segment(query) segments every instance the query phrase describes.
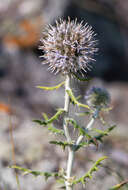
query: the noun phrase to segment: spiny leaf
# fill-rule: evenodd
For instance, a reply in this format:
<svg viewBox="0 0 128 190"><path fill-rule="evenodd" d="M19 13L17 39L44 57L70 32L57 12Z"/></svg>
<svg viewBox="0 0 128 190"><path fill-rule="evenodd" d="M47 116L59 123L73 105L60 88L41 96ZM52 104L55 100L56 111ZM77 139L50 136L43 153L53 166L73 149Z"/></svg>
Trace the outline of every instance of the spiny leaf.
<svg viewBox="0 0 128 190"><path fill-rule="evenodd" d="M124 186L124 185L128 184L128 179L110 188L109 190L117 190Z"/></svg>
<svg viewBox="0 0 128 190"><path fill-rule="evenodd" d="M85 136L88 140L88 142L86 142L88 145L92 143L97 146L98 146L98 141L102 142L103 137L108 135L111 130L112 130L116 127L115 125L111 126L106 130L104 131L97 129L93 128L93 130L97 132L98 134L99 132L99 135L93 136L91 136L85 128L79 126L76 121L72 118L66 118L66 122L67 122L73 125L74 127L75 128L79 130L80 135L81 135Z"/></svg>
<svg viewBox="0 0 128 190"><path fill-rule="evenodd" d="M67 92L70 97L72 102L80 107L83 107L89 109L91 108L87 105L81 103L77 101L77 100L73 94L72 90L70 89L71 90L67 90Z"/></svg>
<svg viewBox="0 0 128 190"><path fill-rule="evenodd" d="M66 121L74 126L74 128L78 129L80 134L81 135L85 136L90 139L91 138L92 138L87 132L85 128L79 126L76 121L72 118L66 118Z"/></svg>
<svg viewBox="0 0 128 190"><path fill-rule="evenodd" d="M59 129L55 128L51 122L49 125L48 123L48 130L52 132L52 133L64 135L64 131ZM49 119L47 115L48 114L43 113L43 116L45 120L48 120Z"/></svg>
<svg viewBox="0 0 128 190"><path fill-rule="evenodd" d="M77 123L73 118L66 118L66 122L67 122L71 124L77 129L81 128L80 127Z"/></svg>
<svg viewBox="0 0 128 190"><path fill-rule="evenodd" d="M64 131L62 130L57 129L57 128L50 126L49 125L48 130L51 131L53 133L57 134L64 135Z"/></svg>
<svg viewBox="0 0 128 190"><path fill-rule="evenodd" d="M73 146L73 143L70 143L66 141L62 142L63 141L50 141L51 144L59 145L60 146L65 150L66 146Z"/></svg>
<svg viewBox="0 0 128 190"><path fill-rule="evenodd" d="M46 180L50 177L59 177L59 173L57 172L53 173L45 172L36 171L24 168L23 168L19 166L13 165L14 166L10 166L10 168L17 169L23 172L23 175L31 174L35 176L35 177L40 176L44 176Z"/></svg>
<svg viewBox="0 0 128 190"><path fill-rule="evenodd" d="M91 138L90 139L88 143L91 144L89 143L93 143L95 145L96 144L95 141L99 141L102 142L102 139L103 137L108 135L110 131L111 132L116 126L117 125L112 125L114 126L110 126L107 130L103 131L102 131L98 129L96 129L96 133L97 132L101 134L95 136ZM95 129L94 128L94 130L95 130Z"/></svg>
<svg viewBox="0 0 128 190"><path fill-rule="evenodd" d="M96 161L92 167L85 175L78 179L73 182L73 184L81 183L84 184L86 183L86 179L89 178L91 179L92 177L93 172L97 171L98 170L98 166L100 166L102 161L106 159L108 157L105 156L103 157L102 157L98 160Z"/></svg>
<svg viewBox="0 0 128 190"><path fill-rule="evenodd" d="M108 131L104 131L99 129L93 128L92 130L100 134L106 136L104 135L108 135Z"/></svg>
<svg viewBox="0 0 128 190"><path fill-rule="evenodd" d="M83 142L78 145L74 145L74 151L76 151L81 148L87 146L89 144L87 142Z"/></svg>
<svg viewBox="0 0 128 190"><path fill-rule="evenodd" d="M91 130L95 131L100 134L104 136L107 135L108 135L108 133L112 131L116 126L117 125L112 125L114 126L110 126L107 130L104 131L99 129L94 128Z"/></svg>
<svg viewBox="0 0 128 190"><path fill-rule="evenodd" d="M23 168L19 166L13 165L14 166L10 166L10 168L21 170L23 173L23 175L31 174L35 176L35 177L38 176L44 176L44 172L36 171L31 170L29 169Z"/></svg>
<svg viewBox="0 0 128 190"><path fill-rule="evenodd" d="M57 113L52 117L50 119L46 120L32 120L35 122L41 125L47 125L58 119L58 117L66 110L62 109L58 109Z"/></svg>
<svg viewBox="0 0 128 190"><path fill-rule="evenodd" d="M117 125L113 125L108 128L108 132L111 132L116 126Z"/></svg>
<svg viewBox="0 0 128 190"><path fill-rule="evenodd" d="M46 121L38 120L33 120L33 122L40 124L38 125L42 125L46 126L46 124L47 126Z"/></svg>
<svg viewBox="0 0 128 190"><path fill-rule="evenodd" d="M42 86L38 86L36 87L44 90L56 90L61 87L61 86L65 84L65 81L55 86L51 87Z"/></svg>
<svg viewBox="0 0 128 190"><path fill-rule="evenodd" d="M92 113L88 111L88 112L76 113L75 114L79 116L83 116L91 114Z"/></svg>
<svg viewBox="0 0 128 190"><path fill-rule="evenodd" d="M80 94L78 97L76 97L77 102L81 97L81 96ZM70 100L73 105L75 104L74 101L72 101L71 97Z"/></svg>
<svg viewBox="0 0 128 190"><path fill-rule="evenodd" d="M44 176L46 181L49 177L58 177L59 175L57 172L55 173L44 172Z"/></svg>

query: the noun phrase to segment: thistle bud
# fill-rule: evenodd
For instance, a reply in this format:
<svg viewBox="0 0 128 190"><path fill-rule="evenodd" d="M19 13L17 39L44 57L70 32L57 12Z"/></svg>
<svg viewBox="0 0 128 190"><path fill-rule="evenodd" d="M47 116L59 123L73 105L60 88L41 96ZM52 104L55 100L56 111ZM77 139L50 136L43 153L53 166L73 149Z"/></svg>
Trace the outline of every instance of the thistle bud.
<svg viewBox="0 0 128 190"><path fill-rule="evenodd" d="M85 97L86 100L88 105L93 108L101 110L103 108L107 108L110 103L110 96L106 89L98 87L92 87L88 92L87 90L87 95Z"/></svg>
<svg viewBox="0 0 128 190"><path fill-rule="evenodd" d="M40 47L44 52L44 60L43 64L49 64L49 68L52 72L59 73L59 72L65 75L69 75L76 74L78 72L82 73L83 71L86 72L89 67L89 63L93 61L94 61L93 56L95 52L97 52L95 36L94 32L91 27L86 23L83 27L82 23L84 22L78 23L77 24L77 19L72 21L71 22L69 17L67 21L60 19L58 22L57 20L55 26L48 25L43 33L43 36L41 40L42 44Z"/></svg>

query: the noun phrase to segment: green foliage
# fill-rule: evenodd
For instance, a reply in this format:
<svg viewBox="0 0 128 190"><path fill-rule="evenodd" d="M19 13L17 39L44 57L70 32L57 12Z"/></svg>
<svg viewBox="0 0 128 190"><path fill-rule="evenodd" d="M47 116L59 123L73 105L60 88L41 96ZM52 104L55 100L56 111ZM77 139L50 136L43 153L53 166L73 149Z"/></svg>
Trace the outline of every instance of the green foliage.
<svg viewBox="0 0 128 190"><path fill-rule="evenodd" d="M107 134L116 126L113 126L109 128L108 129L103 131L104 130L96 129L97 128L92 128L92 130L103 136L109 135Z"/></svg>
<svg viewBox="0 0 128 190"><path fill-rule="evenodd" d="M48 130L55 134L57 134L64 135L64 131L62 130L60 130L52 126L50 126L49 125Z"/></svg>
<svg viewBox="0 0 128 190"><path fill-rule="evenodd" d="M24 175L31 174L36 177L39 176L44 176L46 180L51 177L55 177L58 182L64 185L64 186L60 188L71 190L74 185L80 183L84 185L88 179L92 179L93 173L97 171L99 166L101 166L101 162L107 158L106 156L102 157L95 162L90 170L78 179L74 176L72 177L71 175L75 152L79 150L80 148L88 146L91 144L98 146L98 142L102 142L103 137L107 136L115 127L115 125L111 126L107 125L109 127L105 130L97 129L92 127L93 124L96 118L99 118L104 125L107 124L99 113L102 109L102 111L109 112L111 108L106 107L109 100L108 94L101 89L95 87L95 93L91 99L92 105L86 100L88 105L81 103L79 100L81 96L75 97L71 88L70 87L70 81L72 76L76 77L79 81L89 81L89 78L84 78L86 70L88 67L89 60L93 61L92 56L94 52L97 52L96 41L93 37L93 32L90 26L82 26L82 22L77 25L77 19L72 22L69 17L67 22L60 19L60 23L56 21L56 26L49 25L44 33L44 40L40 40L43 42L43 46L41 46L45 51L45 63L50 63L49 68L53 71L62 73L65 77L65 81L62 82L55 86L50 87L42 86L37 86L37 88L50 91L57 90L65 84L65 97L64 108L58 109L56 113L50 118L43 112L43 120L35 120L33 121L45 127L51 132L58 135L62 135L66 137L66 141L50 141L50 144L60 146L64 151L67 146L69 155L68 154L67 170L66 172L62 169L57 172L49 173L51 172L44 172L27 169L19 166L14 165L9 168L11 168L22 171ZM69 117L70 110L69 106L71 102L74 106L76 105L81 108L86 108L85 112L76 114L79 116L91 115L91 119L86 127L80 126L75 119ZM74 44L74 37L72 37L73 27L76 30L74 34L75 38L81 38L89 43L86 48L84 42L81 48L76 46L80 46L79 40L76 40L77 44ZM54 127L53 122L59 119L59 118L63 113L63 130L58 128ZM75 141L70 134L69 125L73 126L73 128L77 130L78 134ZM128 182L128 180L112 187L108 190L114 190L118 189ZM77 57L83 55L83 63L79 62L79 59L73 63L73 56ZM68 61L69 67L67 67L67 59L65 59L65 56L62 56L62 60L56 53L57 52L64 54L68 57ZM63 41L65 36L71 39L64 45ZM89 54L84 55L87 48L88 50L90 50ZM100 96L100 98L95 98L95 94ZM63 47L61 50L60 42L62 42ZM56 47L53 42L58 42ZM57 29L63 29L64 33ZM81 36L79 36L80 34L79 30L81 30ZM81 51L75 51L80 49ZM50 37L52 33L52 38ZM53 52L51 56L51 51ZM75 55L76 53L80 55ZM62 64L64 60L64 65ZM49 29L49 32L46 30ZM59 32L59 35L56 34ZM93 131L94 133L90 133ZM59 46L59 52L58 48ZM53 50L58 50L54 51Z"/></svg>
<svg viewBox="0 0 128 190"><path fill-rule="evenodd" d="M116 125L110 126L107 130L103 131L98 129L94 129L95 131L99 133L100 134L95 136L89 140L89 144L92 143L96 144L95 143L96 141L103 142L103 140L102 140L104 136L106 136L117 126ZM92 128L92 130L93 130L93 129Z"/></svg>
<svg viewBox="0 0 128 190"><path fill-rule="evenodd" d="M102 157L96 161L90 170L84 175L80 178L74 181L73 184L82 183L84 186L86 182L86 181L88 178L92 179L92 174L96 171L98 170L98 166L101 166L101 162L106 159L108 158L105 156L103 157Z"/></svg>
<svg viewBox="0 0 128 190"><path fill-rule="evenodd" d="M40 176L44 176L46 180L50 177L61 177L59 173L58 172L52 173L47 172L43 172L32 170L20 167L21 166L12 165L14 166L10 166L10 168L17 169L23 172L23 175L25 175L31 174L35 177Z"/></svg>
<svg viewBox="0 0 128 190"><path fill-rule="evenodd" d="M52 87L38 86L36 87L41 89L44 90L56 90L61 87L61 86L65 84L65 81L63 81L63 82L57 85Z"/></svg>
<svg viewBox="0 0 128 190"><path fill-rule="evenodd" d="M79 97L75 97L77 101L81 98L81 95L77 96ZM71 98L70 97L70 102L74 105L75 105L74 100L73 102Z"/></svg>
<svg viewBox="0 0 128 190"><path fill-rule="evenodd" d="M83 116L90 115L92 113L88 111L85 112L77 113L76 114L76 115L82 117Z"/></svg>
<svg viewBox="0 0 128 190"><path fill-rule="evenodd" d="M58 129L55 127L54 127L52 123L50 124L48 124L48 130L55 134L57 134L64 135L64 131L60 129ZM48 120L48 116L44 113L43 112L43 116L45 120Z"/></svg>
<svg viewBox="0 0 128 190"><path fill-rule="evenodd" d="M88 145L88 143L87 142L83 142L78 145L74 145L73 149L74 147L74 151L76 151L83 147L89 146Z"/></svg>
<svg viewBox="0 0 128 190"><path fill-rule="evenodd" d="M63 149L64 151L66 147L69 146L73 146L73 143L68 143L67 141L61 142L63 141L50 141L50 144L53 144L61 146Z"/></svg>
<svg viewBox="0 0 128 190"><path fill-rule="evenodd" d="M66 141L62 142L64 141L50 141L50 144L53 144L61 146L63 149L64 151L67 146L71 147L74 151L77 151L79 148L87 146L89 144L87 142L83 142L78 145L76 145L76 144L72 142L70 143Z"/></svg>
<svg viewBox="0 0 128 190"><path fill-rule="evenodd" d="M87 105L81 103L77 101L77 100L73 94L72 90L70 89L71 90L67 90L68 95L70 96L71 100L73 103L74 105L75 103L78 107L82 107L85 108L89 109L91 108Z"/></svg>
<svg viewBox="0 0 128 190"><path fill-rule="evenodd" d="M78 125L76 121L72 118L66 118L66 121L71 124L72 124L75 129L78 129L79 133L79 135L84 135L82 136L86 137L86 145L88 145L92 143L97 146L98 145L98 141L101 142L102 142L103 137L108 135L116 126L116 125L111 126L106 130L105 131L98 129L92 128L92 130L96 132L97 134L98 132L98 135L92 136L90 135L88 130L85 128Z"/></svg>
<svg viewBox="0 0 128 190"><path fill-rule="evenodd" d="M73 118L66 118L66 121L74 126L75 129L78 129L80 135L86 136L87 138L91 138L91 137L87 132L87 131L84 127L80 127L77 123Z"/></svg>
<svg viewBox="0 0 128 190"><path fill-rule="evenodd" d="M47 125L58 119L58 118L61 114L65 112L65 110L63 109L58 109L58 110L55 115L50 118L51 119L45 120L32 120L35 122L41 125Z"/></svg>
<svg viewBox="0 0 128 190"><path fill-rule="evenodd" d="M128 184L128 180L126 180L110 188L109 190L117 190L124 186L124 185Z"/></svg>

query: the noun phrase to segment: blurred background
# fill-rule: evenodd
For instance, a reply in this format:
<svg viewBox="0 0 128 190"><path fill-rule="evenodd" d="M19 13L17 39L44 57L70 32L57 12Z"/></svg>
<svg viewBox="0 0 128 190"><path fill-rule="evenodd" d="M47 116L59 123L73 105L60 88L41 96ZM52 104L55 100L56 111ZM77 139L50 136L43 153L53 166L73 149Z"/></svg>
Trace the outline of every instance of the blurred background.
<svg viewBox="0 0 128 190"><path fill-rule="evenodd" d="M88 75L94 78L88 83L82 83L74 82L75 88L77 89L76 93L84 96L86 89L93 85L103 86L110 92L112 99L112 105L113 109L107 117L108 123L117 123L117 128L112 132L110 136L105 138L104 143L99 148L97 152L94 147L78 152L76 156L77 158L74 167L74 173L80 176L92 165L91 160L95 160L104 155L108 155L109 159L105 163L103 168L99 170L92 180L88 182L84 188L80 185L75 188L78 190L97 190L99 189L106 190L110 187L128 178L128 110L128 31L128 0L49 0L1 0L0 3L0 190L18 190L16 181L15 172L7 167L15 163L15 159L17 164L23 167L44 171L56 171L60 167L65 167L65 160L68 156L60 148L48 144L49 140L54 139L52 135L48 134L47 130L43 129L32 122L32 119L41 118L41 113L45 112L51 116L55 113L56 109L63 106L63 89L53 92L45 92L35 88L38 85L49 86L58 84L62 79L60 75L55 76L47 71L47 66L42 66L40 56L42 53L38 48L42 31L45 25L49 23L54 24L55 19L62 17L66 19L69 15L73 19L77 17L79 21L83 20L93 27L93 30L97 33L99 53L96 56L96 61L93 65L93 68ZM24 177L19 175L21 190L54 190L59 189L52 178L47 182L40 177L35 179L31 176ZM11 125L13 129L13 133L15 149L15 158L14 157L11 136ZM121 188L127 190L128 186ZM96 124L98 127L98 120Z"/></svg>

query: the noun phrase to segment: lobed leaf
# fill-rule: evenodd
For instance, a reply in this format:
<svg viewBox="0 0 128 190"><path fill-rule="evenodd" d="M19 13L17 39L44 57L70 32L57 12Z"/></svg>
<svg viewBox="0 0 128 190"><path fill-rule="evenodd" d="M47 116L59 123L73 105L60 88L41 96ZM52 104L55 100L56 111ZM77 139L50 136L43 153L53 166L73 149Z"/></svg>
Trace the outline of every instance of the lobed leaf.
<svg viewBox="0 0 128 190"><path fill-rule="evenodd" d="M36 171L24 168L23 168L19 166L13 165L14 166L10 166L10 168L17 169L23 172L23 175L31 174L35 176L35 177L40 176L44 176L46 180L50 177L60 177L59 173L57 172L53 173L45 172Z"/></svg>
<svg viewBox="0 0 128 190"><path fill-rule="evenodd" d="M49 119L47 120L32 120L35 122L41 125L47 125L58 119L59 116L64 112L66 111L63 109L58 109L57 113Z"/></svg>
<svg viewBox="0 0 128 190"><path fill-rule="evenodd" d="M81 148L89 145L88 144L87 142L83 142L78 145L74 145L74 150L76 151Z"/></svg>
<svg viewBox="0 0 128 190"><path fill-rule="evenodd" d="M64 135L64 131L62 130L57 129L57 128L50 126L49 125L48 130L51 131L53 133L57 134Z"/></svg>
<svg viewBox="0 0 128 190"><path fill-rule="evenodd" d="M81 135L85 136L90 139L91 138L92 138L87 132L85 128L78 125L76 121L72 118L66 118L66 121L74 126L74 128L78 129L80 134Z"/></svg>
<svg viewBox="0 0 128 190"><path fill-rule="evenodd" d="M91 108L87 105L85 104L83 104L79 102L78 101L73 94L72 90L70 89L71 90L66 90L71 99L71 100L73 103L74 104L75 104L80 107L83 107L89 109Z"/></svg>
<svg viewBox="0 0 128 190"><path fill-rule="evenodd" d="M88 142L84 142L89 145L89 144L93 143L94 145L98 146L98 141L102 142L103 137L108 135L110 131L111 132L116 126L117 125L110 126L107 130L103 131L99 129L94 128L91 130L97 131L95 132L99 133L99 135L91 136L92 135L88 134L88 130L86 130L86 128L79 126L76 121L72 118L66 118L66 122L67 122L73 125L74 127L75 128L79 130L80 135L81 135L85 136L88 140ZM78 148L79 150L79 147Z"/></svg>
<svg viewBox="0 0 128 190"><path fill-rule="evenodd" d="M96 141L98 141L102 142L103 137L108 135L109 133L110 132L117 126L115 125L111 126L106 130L104 131L98 129L94 129L95 131L99 133L99 135L97 135L91 138L90 139L88 143L91 144L92 143L96 145Z"/></svg>
<svg viewBox="0 0 128 190"><path fill-rule="evenodd" d="M84 185L86 183L86 179L88 178L92 179L92 174L96 171L98 170L98 166L100 166L102 161L108 158L105 156L103 157L102 157L98 160L96 161L92 167L85 175L78 179L73 182L73 184L82 183Z"/></svg>
<svg viewBox="0 0 128 190"><path fill-rule="evenodd" d="M92 129L92 130L104 136L108 135L108 131L104 131L99 129L93 128Z"/></svg>
<svg viewBox="0 0 128 190"><path fill-rule="evenodd" d="M77 102L81 97L81 96L80 94L78 97L76 97ZM72 103L74 106L74 103L70 97L71 104Z"/></svg>
<svg viewBox="0 0 128 190"><path fill-rule="evenodd" d="M49 125L48 123L48 130L55 134L57 134L64 135L64 131L56 128L56 126L55 128L51 122ZM44 113L43 112L43 116L45 120L48 120L48 116Z"/></svg>
<svg viewBox="0 0 128 190"><path fill-rule="evenodd" d="M90 115L92 113L88 111L86 112L76 113L76 115L81 116Z"/></svg>
<svg viewBox="0 0 128 190"><path fill-rule="evenodd" d="M124 185L128 184L128 179L110 188L109 190L117 190L124 186Z"/></svg>
<svg viewBox="0 0 128 190"><path fill-rule="evenodd" d="M61 86L65 84L65 81L63 81L63 82L55 86L51 87L41 86L37 86L37 88L45 90L56 90L61 87Z"/></svg>
<svg viewBox="0 0 128 190"><path fill-rule="evenodd" d="M66 141L62 142L63 141L50 141L50 144L53 144L61 146L63 149L64 151L66 147L69 146L73 146L73 143L70 143Z"/></svg>

